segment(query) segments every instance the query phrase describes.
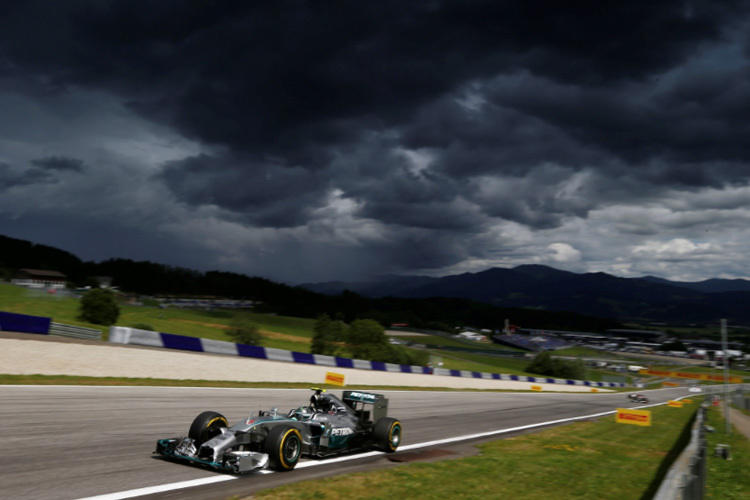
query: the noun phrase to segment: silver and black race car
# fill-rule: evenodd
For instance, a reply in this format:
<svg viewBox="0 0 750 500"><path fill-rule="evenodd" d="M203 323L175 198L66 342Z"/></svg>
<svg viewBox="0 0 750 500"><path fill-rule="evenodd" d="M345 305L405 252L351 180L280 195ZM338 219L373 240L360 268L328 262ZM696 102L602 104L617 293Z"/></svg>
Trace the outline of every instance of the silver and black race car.
<svg viewBox="0 0 750 500"><path fill-rule="evenodd" d="M253 412L244 420L230 427L226 418L219 413L212 411L203 412L195 418L186 437L158 439L155 453L171 458L238 474L266 467L279 471L292 470L301 457L323 458L344 453L377 449L387 452L394 452L401 442L401 425L398 420L387 417L388 401L383 395L357 391L344 391L341 400L322 389L315 388L309 404L281 414L276 408L267 411Z"/></svg>
<svg viewBox="0 0 750 500"><path fill-rule="evenodd" d="M649 399L641 394L633 393L628 395L628 397L629 401L633 402L642 403L649 403Z"/></svg>

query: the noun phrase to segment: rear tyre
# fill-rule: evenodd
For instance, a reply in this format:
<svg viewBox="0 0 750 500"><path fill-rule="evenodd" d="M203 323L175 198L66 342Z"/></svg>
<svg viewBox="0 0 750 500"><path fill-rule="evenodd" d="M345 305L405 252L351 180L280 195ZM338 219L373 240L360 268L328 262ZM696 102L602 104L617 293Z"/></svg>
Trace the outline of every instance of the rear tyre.
<svg viewBox="0 0 750 500"><path fill-rule="evenodd" d="M205 411L195 418L191 426L188 434L195 442L196 447L200 447L204 443L221 433L221 427L228 427L228 422L224 416L214 411Z"/></svg>
<svg viewBox="0 0 750 500"><path fill-rule="evenodd" d="M390 418L382 418L377 421L373 430L373 437L375 445L378 449L388 452L395 452L399 445L401 440L401 425L398 420Z"/></svg>
<svg viewBox="0 0 750 500"><path fill-rule="evenodd" d="M279 425L270 430L264 442L264 451L269 457L269 468L279 471L285 471L292 470L297 464L300 458L302 449L302 438L298 429L288 426Z"/></svg>

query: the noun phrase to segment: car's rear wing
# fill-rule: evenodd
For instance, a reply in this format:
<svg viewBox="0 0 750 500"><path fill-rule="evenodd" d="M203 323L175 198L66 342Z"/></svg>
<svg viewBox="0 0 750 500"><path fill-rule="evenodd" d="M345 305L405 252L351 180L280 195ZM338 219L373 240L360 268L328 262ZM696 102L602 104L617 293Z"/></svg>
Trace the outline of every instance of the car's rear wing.
<svg viewBox="0 0 750 500"><path fill-rule="evenodd" d="M343 399L344 403L354 410L362 420L376 422L381 418L386 417L388 412L388 399L380 394L369 393L358 391L343 391ZM373 405L371 409L367 410L364 407L369 404Z"/></svg>

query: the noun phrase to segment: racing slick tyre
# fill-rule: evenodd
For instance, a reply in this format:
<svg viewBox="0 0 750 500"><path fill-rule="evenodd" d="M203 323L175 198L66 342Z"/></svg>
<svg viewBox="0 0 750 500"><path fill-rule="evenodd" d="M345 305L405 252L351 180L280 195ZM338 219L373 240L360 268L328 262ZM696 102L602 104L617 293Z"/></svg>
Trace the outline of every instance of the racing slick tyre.
<svg viewBox="0 0 750 500"><path fill-rule="evenodd" d="M401 441L401 425L398 420L390 418L381 418L376 423L373 430L373 438L375 446L380 449L387 452L395 452Z"/></svg>
<svg viewBox="0 0 750 500"><path fill-rule="evenodd" d="M199 447L204 443L221 433L220 427L228 427L228 420L222 415L213 411L205 411L195 418L190 428L188 436L195 441L195 446Z"/></svg>
<svg viewBox="0 0 750 500"><path fill-rule="evenodd" d="M302 449L302 438L298 429L288 426L279 425L270 430L264 442L264 451L269 457L269 468L279 471L284 471L291 470L298 464Z"/></svg>

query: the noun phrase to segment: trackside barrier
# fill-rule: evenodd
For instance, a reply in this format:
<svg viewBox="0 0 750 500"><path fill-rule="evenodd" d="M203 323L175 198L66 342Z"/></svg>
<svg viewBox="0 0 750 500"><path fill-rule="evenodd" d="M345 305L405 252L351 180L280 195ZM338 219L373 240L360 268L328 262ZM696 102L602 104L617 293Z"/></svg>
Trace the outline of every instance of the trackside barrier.
<svg viewBox="0 0 750 500"><path fill-rule="evenodd" d="M736 393L732 395L732 404L740 409L746 410L750 410L750 397L746 397L741 393Z"/></svg>
<svg viewBox="0 0 750 500"><path fill-rule="evenodd" d="M101 339L101 330L52 322L50 318L14 313L0 311L0 331L6 331L22 333L29 333L45 335L53 335L87 339Z"/></svg>
<svg viewBox="0 0 750 500"><path fill-rule="evenodd" d="M85 339L101 340L102 332L99 330L90 328L51 322L49 330L49 335L63 336L67 337Z"/></svg>
<svg viewBox="0 0 750 500"><path fill-rule="evenodd" d="M723 384L715 384L713 385L705 385L701 386L702 392L707 394L718 395L722 394L726 391ZM728 388L733 391L737 393L742 393L746 391L750 391L750 383L743 383L741 384L729 384Z"/></svg>
<svg viewBox="0 0 750 500"><path fill-rule="evenodd" d="M705 491L707 444L704 423L707 406L703 405L698 409L691 431L691 439L683 451L670 468L652 500L703 500Z"/></svg>
<svg viewBox="0 0 750 500"><path fill-rule="evenodd" d="M131 344L199 352L249 357L277 361L311 364L323 366L418 374L432 374L442 376L462 377L483 379L584 386L595 388L606 388L625 387L624 383L582 381L557 379L551 378L476 372L425 367L328 356L255 346L142 330L126 327L113 327L109 331L109 341L114 343Z"/></svg>
<svg viewBox="0 0 750 500"><path fill-rule="evenodd" d="M0 311L0 330L7 331L25 333L41 334L45 335L49 333L51 319L48 318Z"/></svg>

